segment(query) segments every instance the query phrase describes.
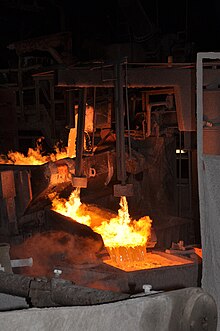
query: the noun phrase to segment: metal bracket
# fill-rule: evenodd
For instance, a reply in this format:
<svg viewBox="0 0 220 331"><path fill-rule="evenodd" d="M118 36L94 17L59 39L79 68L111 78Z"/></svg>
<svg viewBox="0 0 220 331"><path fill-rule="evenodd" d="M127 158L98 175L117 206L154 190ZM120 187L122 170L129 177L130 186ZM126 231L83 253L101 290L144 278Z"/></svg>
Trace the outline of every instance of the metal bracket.
<svg viewBox="0 0 220 331"><path fill-rule="evenodd" d="M113 188L114 190L114 196L117 197L126 196L130 197L128 196L132 196L134 195L133 188L133 184L128 184L124 185L120 184L116 184L116 186L115 184Z"/></svg>
<svg viewBox="0 0 220 331"><path fill-rule="evenodd" d="M87 177L82 177L72 176L72 186L74 187L87 188Z"/></svg>
<svg viewBox="0 0 220 331"><path fill-rule="evenodd" d="M12 269L13 268L20 267L32 267L33 265L33 258L29 258L25 259L20 259L10 260L11 264Z"/></svg>

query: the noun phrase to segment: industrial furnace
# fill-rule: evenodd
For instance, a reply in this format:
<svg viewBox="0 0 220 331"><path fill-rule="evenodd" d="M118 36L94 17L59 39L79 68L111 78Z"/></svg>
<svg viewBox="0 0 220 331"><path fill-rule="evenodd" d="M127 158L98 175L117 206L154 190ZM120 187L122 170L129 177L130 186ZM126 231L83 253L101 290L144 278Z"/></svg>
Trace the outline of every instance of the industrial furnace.
<svg viewBox="0 0 220 331"><path fill-rule="evenodd" d="M195 160L194 71L194 65L171 64L129 64L125 58L113 65L98 63L80 66L66 65L48 72L44 71L32 74L34 81L38 83L38 98L41 90L46 94L44 84L46 80L66 96L69 139L66 140L66 148L57 149L51 154L44 147L50 143L47 137L39 142L41 150L29 149L28 156L12 152L1 158L1 197L3 204L1 220L2 241L7 238L11 245L11 254L15 259L32 257L35 263L31 268L19 269L23 273L36 276L39 272L43 276L53 277L53 270L60 266L63 277L82 285L97 286L124 292L140 291L147 274L158 274L150 280L156 290L198 285L200 264L193 251L193 245L197 244L195 230L198 225L197 212L196 165ZM183 240L185 246L178 250L176 255L164 252L173 244ZM45 251L45 261L35 252L34 247L41 247L40 251ZM171 283L170 273L175 271L178 281ZM66 251L76 250L71 258ZM46 242L53 248L43 247ZM185 247L190 245L189 253ZM43 98L38 99L38 106ZM113 242L118 237L119 242Z"/></svg>
<svg viewBox="0 0 220 331"><path fill-rule="evenodd" d="M195 69L193 64L165 64L129 63L127 57L112 63L99 62L83 64L76 64L58 54L61 47L68 51L70 44L70 35L65 33L15 43L10 45L19 54L18 86L11 84L10 91L0 91L5 100L10 100L11 110L18 114L14 120L18 127L16 144L24 154L13 151L2 155L0 167L1 206L0 223L1 241L10 243L10 254L13 259L33 258L33 266L14 270L28 276L40 276L54 277L53 270L61 270L62 277L83 285L129 293L140 291L147 276L155 289L167 289L197 285L199 264L192 247L198 243L194 230L198 225L197 200L195 128ZM37 68L29 67L27 56L36 50L40 50L49 54L59 65L53 66L41 65ZM174 243L184 242L174 253L165 252ZM175 283L169 275L176 272ZM37 150L31 143L37 138ZM13 77L6 73L8 83ZM13 91L18 98L10 97Z"/></svg>
<svg viewBox="0 0 220 331"><path fill-rule="evenodd" d="M49 71L40 70L32 75L37 90L35 107L22 108L22 118L20 123L24 136L32 115L39 119L51 116L52 124L44 137L38 137L38 148L29 148L28 153L11 152L1 156L0 173L0 237L3 250L6 254L10 268L0 275L0 292L26 298L32 307L54 307L66 305L91 305L129 299L133 296L152 295L156 292L172 293L172 290L200 286L201 260L195 247L199 244L198 232L198 207L195 128L195 64L166 64L128 63L127 59L122 59L113 64L93 63L80 66L63 64ZM65 123L66 140L51 150L52 143L61 137L61 129L57 126L55 101L51 101L50 112L40 107L47 95L48 86L52 97L55 90L63 96L66 113ZM6 261L1 259L1 268L7 269ZM214 306L212 306L212 320L215 326ZM216 78L211 72L210 82Z"/></svg>

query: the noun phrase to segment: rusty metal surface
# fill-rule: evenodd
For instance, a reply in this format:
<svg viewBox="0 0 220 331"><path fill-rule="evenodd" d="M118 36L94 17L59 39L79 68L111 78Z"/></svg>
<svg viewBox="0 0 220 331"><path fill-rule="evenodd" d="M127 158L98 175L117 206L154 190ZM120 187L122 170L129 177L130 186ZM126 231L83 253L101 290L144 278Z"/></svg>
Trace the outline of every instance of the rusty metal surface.
<svg viewBox="0 0 220 331"><path fill-rule="evenodd" d="M9 170L10 171L4 171L0 172L0 228L1 228L0 232L5 233L3 234L16 233L17 231L17 223L16 210L15 199L16 195L15 184L14 175L13 171Z"/></svg>
<svg viewBox="0 0 220 331"><path fill-rule="evenodd" d="M219 143L220 133L220 126L219 128L220 118L219 106L220 100L220 94L218 90L206 90L204 93L204 98L203 96L204 101L203 132L203 152L206 154L215 155L219 155L220 153Z"/></svg>
<svg viewBox="0 0 220 331"><path fill-rule="evenodd" d="M199 274L201 271L200 265L196 261L192 263L175 266L165 267L127 272L108 265L103 263L99 265L89 266L90 267L76 265L67 267L63 269L63 276L67 279L72 279L72 281L80 282L79 285L118 291L128 293L137 293L142 291L144 284L151 284L154 290L169 290L187 287L199 286Z"/></svg>
<svg viewBox="0 0 220 331"><path fill-rule="evenodd" d="M14 176L16 191L16 212L18 217L20 218L27 214L38 212L50 204L48 197L49 194L55 192L60 193L66 190L69 194L73 188L72 179L75 174L75 159L67 158L53 162L49 162L42 165L16 165L0 164L0 171L3 175L9 172ZM90 198L94 197L98 194L109 195L113 193L113 188L107 185L112 181L116 181L116 156L114 147L110 147L94 154L83 157L83 176L85 176L88 182L87 189L82 192L82 196ZM144 170L145 165L144 156L136 152L135 152L132 160L128 160L128 154L126 157L126 171L134 174Z"/></svg>
<svg viewBox="0 0 220 331"><path fill-rule="evenodd" d="M33 278L28 276L13 274L7 273L0 271L0 292L23 297L27 297L29 292L30 283Z"/></svg>
<svg viewBox="0 0 220 331"><path fill-rule="evenodd" d="M17 246L11 247L11 258L27 258L31 256L35 262L32 268L25 271L27 274L38 275L39 271L47 277L52 275L54 265L60 266L62 273L62 278L72 281L78 285L111 290L128 293L141 291L144 284L151 284L155 290L170 290L176 288L195 286L199 286L201 267L201 261L174 256L170 254L162 253L166 259L179 262L183 265L131 271L127 272L107 264L102 261L109 257L101 236L95 232L89 227L74 221L49 209L45 209L45 223L41 228L42 233L27 239L26 244L22 249L19 257L19 250ZM45 255L40 254L43 250ZM45 242L47 248L45 250Z"/></svg>
<svg viewBox="0 0 220 331"><path fill-rule="evenodd" d="M5 199L10 198L14 198L16 194L15 192L15 188L14 175L13 171L4 171L0 173L0 197Z"/></svg>
<svg viewBox="0 0 220 331"><path fill-rule="evenodd" d="M1 153L8 153L9 150L14 150L18 148L18 134L17 130L18 122L17 124L16 103L16 94L14 91L6 89L1 88L0 91L0 120L1 124L0 137L0 147Z"/></svg>
<svg viewBox="0 0 220 331"><path fill-rule="evenodd" d="M71 284L66 284L61 281L58 281L54 278L51 283L52 283L52 293L51 297L54 302L58 303L62 306L69 305L88 305L112 302L127 299L131 296L128 294L119 293L111 291L100 290L79 286Z"/></svg>
<svg viewBox="0 0 220 331"><path fill-rule="evenodd" d="M75 285L71 282L60 279L52 278L53 279L41 278L36 278L19 275L9 274L4 272L0 272L0 293L4 293L28 298L33 307L69 306L91 305L96 304L113 302L126 299L130 297L130 295L116 292L84 287Z"/></svg>
<svg viewBox="0 0 220 331"><path fill-rule="evenodd" d="M195 68L187 68L184 66L173 66L169 68L159 64L155 67L151 67L146 65L145 66L133 68L128 66L128 88L139 88L148 87L152 88L159 87L173 87L176 98L178 125L180 131L195 131L195 93L192 91L195 91ZM58 86L67 87L114 87L114 71L112 67L108 68L94 66L93 70L91 70L91 66L88 68L80 68L74 67L63 69L59 69L57 73L58 79Z"/></svg>
<svg viewBox="0 0 220 331"><path fill-rule="evenodd" d="M86 264L66 264L61 267L62 271L62 280L65 284L65 293L61 294L64 289L62 281L55 286L54 297L53 301L61 305L70 304L90 304L94 293L92 289L100 289L123 293L137 293L142 292L144 284L150 284L154 290L170 290L188 287L195 287L199 286L198 280L201 267L197 260L191 260L191 263L182 257L172 256L168 254L164 253L167 259L171 259L177 261L187 261L187 263L177 266L165 267L127 272L117 268L108 265L104 263ZM2 271L0 274L0 292L14 295L27 296L29 287L33 277L29 277L20 275L6 275ZM43 293L43 300L44 304L52 287L43 279L38 282L33 282L31 287L32 291L32 296L38 299ZM78 285L74 288L67 289L68 281L74 282ZM96 300L104 300L101 292L100 295ZM89 287L84 291L80 292L81 287ZM75 290L76 299L71 298ZM87 299L84 298L84 293Z"/></svg>
<svg viewBox="0 0 220 331"><path fill-rule="evenodd" d="M83 188L87 188L87 179L86 177L82 177L72 176L72 185L75 189L75 187Z"/></svg>
<svg viewBox="0 0 220 331"><path fill-rule="evenodd" d="M47 277L52 277L54 268L58 267L62 269L66 266L77 264L88 265L100 264L103 258L109 256L104 244L102 237L87 226L74 221L69 218L48 209L46 209L45 212L44 222L39 225L30 220L29 222L22 225L22 230L25 238L18 243L11 243L10 254L11 259L27 259L32 257L33 261L33 266L30 268L20 268L19 271L27 275L34 276L43 275Z"/></svg>
<svg viewBox="0 0 220 331"><path fill-rule="evenodd" d="M128 184L124 185L120 184L115 184L114 187L114 196L117 197L126 196L126 197L130 196L129 197L134 195L133 184Z"/></svg>
<svg viewBox="0 0 220 331"><path fill-rule="evenodd" d="M90 227L72 220L72 219L54 211L48 208L46 209L45 210L45 222L46 222L45 226L47 230L62 230L68 233L75 234L73 235L77 235L80 237L90 237L98 241L102 246L103 242L102 237L97 233L93 231Z"/></svg>
<svg viewBox="0 0 220 331"><path fill-rule="evenodd" d="M71 44L71 33L69 32L62 32L64 33L60 33L39 37L33 38L16 42L13 43L9 45L8 46L9 49L15 49L18 54L22 54L27 52L31 52L35 50L48 50L51 46L51 48L55 48L60 46L63 45L67 49L67 45Z"/></svg>

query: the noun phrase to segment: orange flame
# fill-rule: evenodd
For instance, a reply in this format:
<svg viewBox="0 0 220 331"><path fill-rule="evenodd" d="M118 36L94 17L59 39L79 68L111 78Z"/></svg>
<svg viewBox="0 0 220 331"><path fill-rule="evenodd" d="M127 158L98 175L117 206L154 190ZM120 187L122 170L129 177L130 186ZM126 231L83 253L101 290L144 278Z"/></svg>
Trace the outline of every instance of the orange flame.
<svg viewBox="0 0 220 331"><path fill-rule="evenodd" d="M73 191L68 200L61 199L57 197L50 196L52 203L52 209L66 216L70 217L80 223L85 224L92 227L95 232L99 233L102 237L106 247L121 247L119 246L130 247L142 246L146 245L147 241L150 236L151 232L151 224L152 222L148 216L142 217L139 221L131 220L128 210L128 204L125 196L122 196L120 202L120 208L116 217L112 218L108 221L103 221L100 226L91 226L91 217L87 214L80 210L80 206L83 204L80 201L80 189L78 188Z"/></svg>
<svg viewBox="0 0 220 331"><path fill-rule="evenodd" d="M68 157L67 152L65 151L60 151L56 146L55 149L55 153L51 153L50 155L45 156L41 155L41 150L38 148L35 149L29 148L26 157L24 154L17 151L15 152L10 151L7 155L0 155L0 164L5 164L26 165L41 165L46 163L50 161L55 161Z"/></svg>
<svg viewBox="0 0 220 331"><path fill-rule="evenodd" d="M179 265L192 262L185 261L171 260L157 254L151 253L146 253L146 248L151 235L151 225L152 221L147 215L137 221L131 219L128 210L128 204L125 196L122 196L120 200L120 207L116 216L107 218L107 211L104 215L94 208L85 205L80 202L80 189L76 189L71 195L68 200L50 197L52 201L53 209L54 210L64 215L72 218L78 222L88 225L96 232L100 234L109 253L110 259L104 262L114 267L119 268L125 271L130 271L155 268L159 268L165 266ZM98 221L100 225L93 225Z"/></svg>
<svg viewBox="0 0 220 331"><path fill-rule="evenodd" d="M93 230L98 233L101 234L105 244L108 247L121 247L119 246L129 247L142 246L146 244L151 232L151 222L152 222L148 216L143 217L137 221L135 220L131 220L128 210L128 205L126 197L122 196L120 200L120 204L121 208L118 210L118 214L115 218L111 218L109 222L105 221L99 226L94 228Z"/></svg>
<svg viewBox="0 0 220 331"><path fill-rule="evenodd" d="M71 194L68 200L62 199L56 196L54 198L53 194L48 197L52 200L52 209L57 212L65 216L71 217L74 220L80 223L85 225L90 226L91 222L91 219L89 215L82 215L81 210L80 212L80 207L82 204L80 200L80 188L76 188Z"/></svg>

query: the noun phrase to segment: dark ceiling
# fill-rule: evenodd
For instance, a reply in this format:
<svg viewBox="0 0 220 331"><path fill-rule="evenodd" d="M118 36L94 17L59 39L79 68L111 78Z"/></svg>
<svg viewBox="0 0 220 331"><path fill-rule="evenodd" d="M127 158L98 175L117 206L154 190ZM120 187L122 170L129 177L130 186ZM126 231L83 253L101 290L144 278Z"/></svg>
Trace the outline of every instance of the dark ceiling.
<svg viewBox="0 0 220 331"><path fill-rule="evenodd" d="M156 0L147 1L145 0L99 0L87 1L83 0L79 1L57 0L0 0L1 11L0 12L0 46L1 50L0 65L7 59L7 45L14 41L20 40L63 31L71 31L73 40L74 51L77 56L83 56L83 48L86 43L90 45L100 43L104 44L133 42L144 43L150 45L154 39L154 44L159 43L165 36L173 34L179 34L184 42L194 44L195 51L216 51L220 49L220 43L219 39L220 25L218 17L218 13L220 13L220 5L218 0L212 1L212 5L198 0L191 1L187 0L172 1Z"/></svg>

